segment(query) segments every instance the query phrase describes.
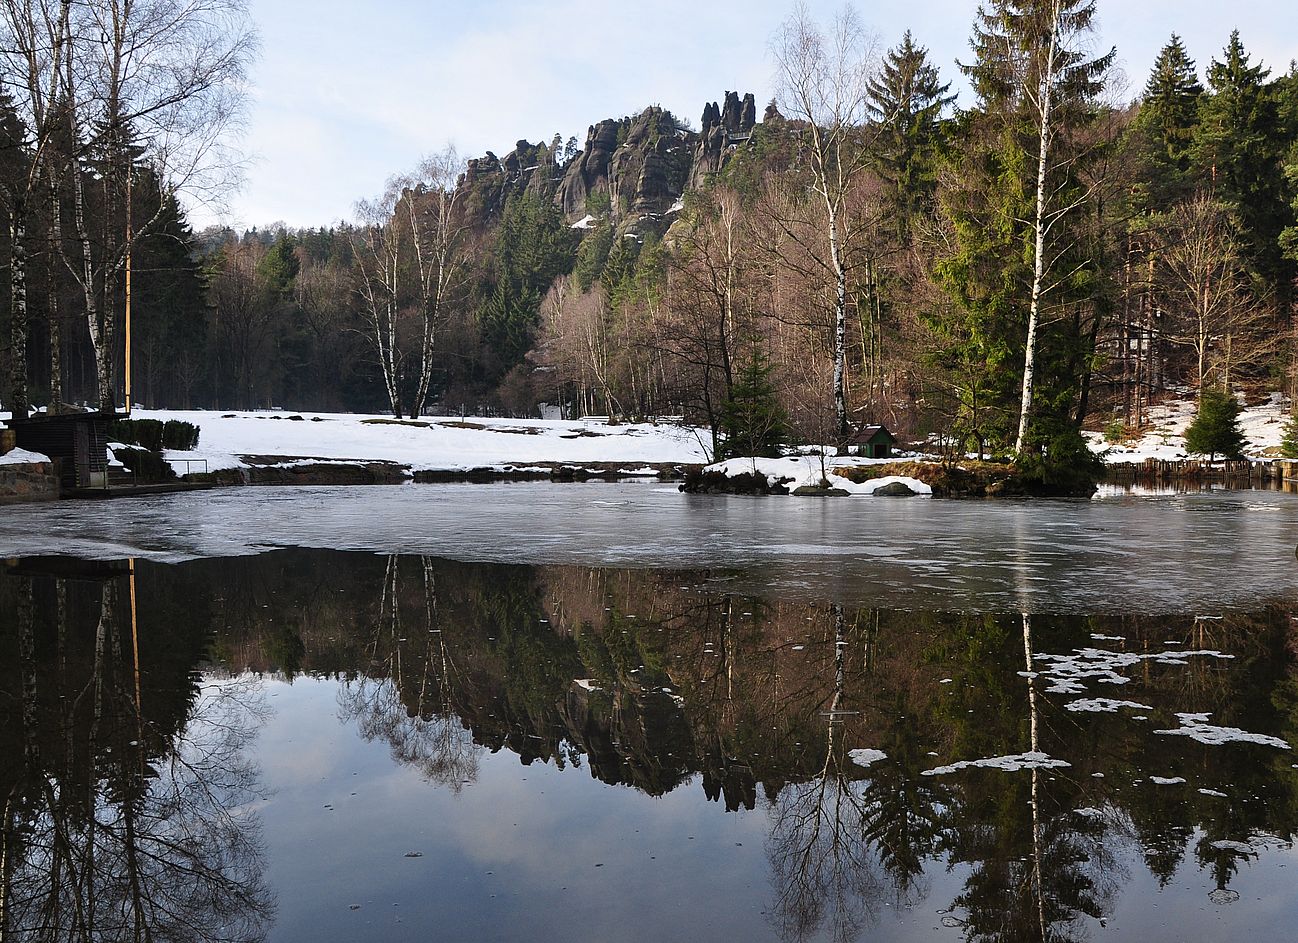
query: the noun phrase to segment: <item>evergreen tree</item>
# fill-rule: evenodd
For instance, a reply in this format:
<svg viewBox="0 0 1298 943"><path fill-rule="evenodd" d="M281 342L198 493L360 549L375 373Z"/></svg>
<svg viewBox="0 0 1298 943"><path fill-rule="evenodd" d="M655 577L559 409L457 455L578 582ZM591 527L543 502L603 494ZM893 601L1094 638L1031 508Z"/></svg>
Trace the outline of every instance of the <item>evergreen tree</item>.
<svg viewBox="0 0 1298 943"><path fill-rule="evenodd" d="M903 231L910 216L931 199L936 186L938 151L941 145L943 112L957 99L950 91L951 83L942 83L938 69L929 61L927 48L916 45L908 29L899 45L888 51L878 76L869 81L869 113L884 128L878 144L880 172L890 186L893 199L899 210L897 221Z"/></svg>
<svg viewBox="0 0 1298 943"><path fill-rule="evenodd" d="M725 406L723 423L726 435L724 446L724 457L777 457L787 437L787 420L772 379L773 367L761 351L754 351L742 365L736 375L730 396Z"/></svg>
<svg viewBox="0 0 1298 943"><path fill-rule="evenodd" d="M570 271L575 259L577 234L567 226L562 215L552 202L540 198L530 190L510 197L503 209L489 271L483 285L483 301L479 311L479 323L483 347L483 378L493 384L521 362L533 343L542 299L555 278Z"/></svg>
<svg viewBox="0 0 1298 943"><path fill-rule="evenodd" d="M1215 461L1217 454L1232 460L1243 459L1243 446L1248 444L1239 426L1238 419L1240 408L1238 399L1231 393L1212 386L1200 391L1199 409L1196 417L1185 433L1185 443L1188 453L1209 455L1210 461Z"/></svg>
<svg viewBox="0 0 1298 943"><path fill-rule="evenodd" d="M1140 103L1140 108L1133 124L1134 130L1144 138L1146 166L1143 173L1150 191L1150 202L1155 206L1163 206L1183 196L1191 186L1192 151L1204 89L1199 80L1195 64L1188 54L1179 36L1174 33L1158 55Z"/></svg>
<svg viewBox="0 0 1298 943"><path fill-rule="evenodd" d="M995 450L1019 447L1038 452L1076 432L1086 374L1092 360L1094 336L1082 314L1100 306L1100 258L1088 248L1081 220L1091 187L1083 175L1104 153L1088 130L1101 112L1098 100L1115 52L1092 58L1083 50L1095 16L1095 0L994 0L980 7L973 36L974 62L961 66L978 96L977 106L963 118L948 166L950 182L940 196L955 239L936 263L936 274L957 305L938 327L948 343L936 356L951 373L961 406L955 425L974 431ZM1033 362L1031 396L1023 395L1028 354ZM1044 316L1034 326L1034 298ZM1018 436L1022 416L1027 415L1026 435Z"/></svg>
<svg viewBox="0 0 1298 943"><path fill-rule="evenodd" d="M1283 430L1283 437L1280 445L1282 457L1292 459L1298 459L1298 415L1293 415L1286 423Z"/></svg>
<svg viewBox="0 0 1298 943"><path fill-rule="evenodd" d="M1198 171L1223 200L1233 205L1243 222L1252 260L1263 275L1275 280L1284 270L1278 241L1286 218L1277 107L1265 83L1270 70L1251 61L1236 30L1225 48L1222 60L1214 60L1207 71L1211 93L1202 100L1200 127L1193 149Z"/></svg>

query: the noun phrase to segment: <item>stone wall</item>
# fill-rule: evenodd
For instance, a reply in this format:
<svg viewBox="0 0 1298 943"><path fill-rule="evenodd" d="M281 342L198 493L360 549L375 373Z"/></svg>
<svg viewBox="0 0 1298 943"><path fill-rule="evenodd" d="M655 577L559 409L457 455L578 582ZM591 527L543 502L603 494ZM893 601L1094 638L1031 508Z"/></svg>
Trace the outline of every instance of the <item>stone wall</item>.
<svg viewBox="0 0 1298 943"><path fill-rule="evenodd" d="M58 499L60 491L59 478L52 463L0 464L0 504L36 501L48 501Z"/></svg>

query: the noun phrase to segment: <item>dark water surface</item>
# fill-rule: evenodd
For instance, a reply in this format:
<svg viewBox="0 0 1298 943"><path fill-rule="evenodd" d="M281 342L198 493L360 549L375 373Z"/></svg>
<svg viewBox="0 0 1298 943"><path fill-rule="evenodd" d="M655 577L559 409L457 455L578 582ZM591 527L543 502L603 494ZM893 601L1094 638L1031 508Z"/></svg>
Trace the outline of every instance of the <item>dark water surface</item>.
<svg viewBox="0 0 1298 943"><path fill-rule="evenodd" d="M752 560L669 559L685 514L655 522L653 490L619 490L649 534L614 527L616 506L584 517L597 532L581 548L582 521L542 519L505 541L494 507L444 526L490 533L479 556L519 557L538 542L552 563L461 562L441 556L300 549L172 562L25 558L0 572L0 795L4 798L4 939L353 941L498 940L1112 941L1290 939L1298 922L1293 841L1298 815L1298 610L1293 603L1295 505L1284 494L1130 500L1003 509L984 552L1001 570L934 570L937 588L905 592L916 570L871 568L836 517L789 525L818 552L762 555L776 524L754 501L684 526L752 537ZM952 549L984 504L904 502L874 509L887 541ZM112 528L85 509L30 512L20 548L67 541L79 552ZM328 532L379 543L393 527L438 547L468 537L423 534L392 507L369 505L369 528L325 505L313 510ZM200 555L200 539L148 503L156 535L124 525L118 544L166 559ZM309 529L272 495L261 500L267 540ZM586 566L600 546L640 546L635 568ZM1070 593L1056 612L1019 586L1036 573ZM1139 535L1162 538L1159 567L1137 563ZM1125 567L1130 595L1102 600ZM221 525L223 548L254 526ZM872 501L842 512L863 527ZM5 509L0 536L21 531Z"/></svg>

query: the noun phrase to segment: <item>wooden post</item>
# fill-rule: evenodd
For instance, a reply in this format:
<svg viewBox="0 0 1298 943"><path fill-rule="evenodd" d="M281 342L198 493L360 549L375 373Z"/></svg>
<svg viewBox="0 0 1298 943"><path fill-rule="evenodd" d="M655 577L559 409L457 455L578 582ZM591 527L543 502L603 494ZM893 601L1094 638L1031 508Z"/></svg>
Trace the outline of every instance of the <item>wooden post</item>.
<svg viewBox="0 0 1298 943"><path fill-rule="evenodd" d="M125 298L124 321L124 344L125 350L124 383L125 415L130 416L132 405L132 317L131 312L132 290L132 171L128 165L127 175L126 212Z"/></svg>

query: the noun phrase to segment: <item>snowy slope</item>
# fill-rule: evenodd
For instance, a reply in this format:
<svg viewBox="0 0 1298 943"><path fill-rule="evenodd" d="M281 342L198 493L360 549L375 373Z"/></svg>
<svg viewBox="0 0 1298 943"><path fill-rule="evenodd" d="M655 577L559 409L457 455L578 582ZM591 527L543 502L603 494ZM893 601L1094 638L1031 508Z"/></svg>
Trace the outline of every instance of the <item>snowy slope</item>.
<svg viewBox="0 0 1298 943"><path fill-rule="evenodd" d="M1109 450L1107 457L1108 462L1141 462L1148 458L1174 460L1187 457L1184 445L1184 432L1194 418L1196 411L1196 400L1193 393L1187 393L1150 410L1151 428L1139 438L1113 446L1108 445L1100 432L1087 432L1086 436L1092 448L1097 451ZM1289 406L1280 393L1272 393L1265 404L1244 408L1240 415L1240 424L1248 443L1244 453L1250 457L1265 457L1268 450L1279 445L1289 413Z"/></svg>

